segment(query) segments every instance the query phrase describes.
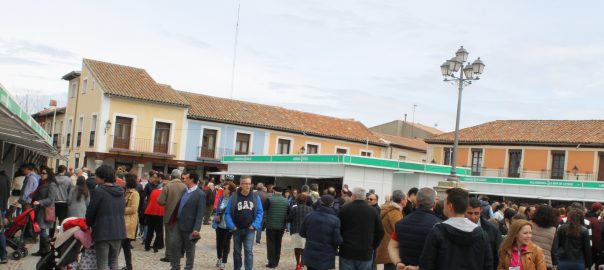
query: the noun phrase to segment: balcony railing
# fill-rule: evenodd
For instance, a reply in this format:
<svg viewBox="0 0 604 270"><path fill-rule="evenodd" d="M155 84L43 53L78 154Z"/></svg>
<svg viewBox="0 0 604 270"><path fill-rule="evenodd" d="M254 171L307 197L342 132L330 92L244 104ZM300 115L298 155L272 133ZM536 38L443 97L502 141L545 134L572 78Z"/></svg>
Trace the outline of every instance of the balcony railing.
<svg viewBox="0 0 604 270"><path fill-rule="evenodd" d="M131 152L150 153L168 155L174 155L177 148L177 142L155 142L149 139L113 136L112 134L111 139L112 151L124 151Z"/></svg>
<svg viewBox="0 0 604 270"><path fill-rule="evenodd" d="M212 151L199 146L198 148L197 146L197 153L198 159L216 159L220 160L223 156L240 155L239 153L236 153L234 149L230 148L216 148ZM255 155L255 153L250 151L246 154L249 155Z"/></svg>
<svg viewBox="0 0 604 270"><path fill-rule="evenodd" d="M493 168L480 167L477 173L474 169L472 175L481 176L507 177L511 177L508 173L508 168L491 169ZM568 180L591 181L597 181L598 172L590 173L579 173L575 174L569 171L564 171L562 180ZM552 179L552 171L550 170L533 171L529 170L520 170L518 178L546 179Z"/></svg>

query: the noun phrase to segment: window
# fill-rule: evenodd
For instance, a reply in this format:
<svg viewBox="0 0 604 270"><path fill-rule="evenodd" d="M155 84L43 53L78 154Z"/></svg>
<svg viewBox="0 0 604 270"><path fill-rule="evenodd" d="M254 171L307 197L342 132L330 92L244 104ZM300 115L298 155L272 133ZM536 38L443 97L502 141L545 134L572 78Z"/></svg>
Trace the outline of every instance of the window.
<svg viewBox="0 0 604 270"><path fill-rule="evenodd" d="M69 91L70 95L69 93L70 98L74 98L75 97L76 89L76 84L74 84L76 83L72 84L70 89Z"/></svg>
<svg viewBox="0 0 604 270"><path fill-rule="evenodd" d="M90 132L89 145L89 147L93 147L94 146L95 138L95 134L97 122L97 115L92 115Z"/></svg>
<svg viewBox="0 0 604 270"><path fill-rule="evenodd" d="M348 149L346 148L337 147L336 150L336 154L343 155L349 154L348 153Z"/></svg>
<svg viewBox="0 0 604 270"><path fill-rule="evenodd" d="M170 129L171 125L170 123L156 122L153 152L158 153L168 153L169 143Z"/></svg>
<svg viewBox="0 0 604 270"><path fill-rule="evenodd" d="M291 140L285 139L278 139L278 145L277 154L290 154L290 152Z"/></svg>
<svg viewBox="0 0 604 270"><path fill-rule="evenodd" d="M201 150L200 157L207 158L215 158L216 144L217 135L218 131L213 129L203 129L202 145Z"/></svg>
<svg viewBox="0 0 604 270"><path fill-rule="evenodd" d="M248 155L249 152L250 140L251 135L249 134L241 133L237 133L236 138L235 155Z"/></svg>
<svg viewBox="0 0 604 270"><path fill-rule="evenodd" d="M87 89L87 79L84 79L82 85L82 94L85 94Z"/></svg>
<svg viewBox="0 0 604 270"><path fill-rule="evenodd" d="M113 147L123 149L129 149L130 140L132 123L132 118L124 117L117 116L116 119Z"/></svg>
<svg viewBox="0 0 604 270"><path fill-rule="evenodd" d="M522 155L522 150L509 150L509 160L508 173L508 177L520 177L520 167Z"/></svg>
<svg viewBox="0 0 604 270"><path fill-rule="evenodd" d="M452 148L445 148L443 149L444 153L443 158L444 156L443 164L446 165L451 165L452 155Z"/></svg>
<svg viewBox="0 0 604 270"><path fill-rule="evenodd" d="M59 125L59 129L58 130L60 135L59 138L59 144L62 145L63 143L63 138L62 134L64 134L65 133L63 129L63 121L60 121Z"/></svg>
<svg viewBox="0 0 604 270"><path fill-rule="evenodd" d="M68 147L70 146L71 136L72 123L72 119L69 119L68 122L68 126L66 128L67 130L66 145Z"/></svg>
<svg viewBox="0 0 604 270"><path fill-rule="evenodd" d="M78 130L76 140L76 145L78 148L81 144L82 127L83 125L83 117L80 117L79 119L78 126Z"/></svg>
<svg viewBox="0 0 604 270"><path fill-rule="evenodd" d="M472 149L472 166L471 164L472 175L474 175L478 176L481 174L482 164L482 158L483 152L482 154L482 149Z"/></svg>
<svg viewBox="0 0 604 270"><path fill-rule="evenodd" d="M318 154L319 152L319 146L315 144L307 144L306 149L306 154Z"/></svg>
<svg viewBox="0 0 604 270"><path fill-rule="evenodd" d="M372 152L368 150L361 150L361 153L360 151L361 156L367 157L371 157L372 156Z"/></svg>
<svg viewBox="0 0 604 270"><path fill-rule="evenodd" d="M563 179L564 177L565 154L565 152L563 151L552 151L552 162L551 179Z"/></svg>
<svg viewBox="0 0 604 270"><path fill-rule="evenodd" d="M92 81L92 85L91 90L94 90L95 89L95 85L96 83L94 79Z"/></svg>

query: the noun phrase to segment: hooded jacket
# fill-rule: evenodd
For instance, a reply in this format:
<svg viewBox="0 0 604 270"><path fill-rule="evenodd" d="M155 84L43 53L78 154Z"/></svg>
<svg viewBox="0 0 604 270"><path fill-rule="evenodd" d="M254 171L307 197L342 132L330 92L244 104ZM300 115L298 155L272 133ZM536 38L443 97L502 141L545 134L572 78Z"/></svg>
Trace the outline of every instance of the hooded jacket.
<svg viewBox="0 0 604 270"><path fill-rule="evenodd" d="M92 236L94 241L122 240L126 238L124 213L125 215L125 209L124 190L120 187L114 184L103 184L105 185L100 185L91 192L91 199L86 214L86 222L88 226L92 228Z"/></svg>
<svg viewBox="0 0 604 270"><path fill-rule="evenodd" d="M396 205L397 204L393 202L382 206L381 210L380 215L381 220L384 227L384 235L378 248L376 252L376 258L375 260L377 264L393 263L389 256L388 250L388 246L391 238L395 230L395 225L399 220L403 219L403 212L401 207Z"/></svg>
<svg viewBox="0 0 604 270"><path fill-rule="evenodd" d="M464 218L452 218L444 222L436 225L427 236L420 260L419 268L423 270L448 269L481 270L491 270L493 267L493 260L488 238L485 232L479 226Z"/></svg>
<svg viewBox="0 0 604 270"><path fill-rule="evenodd" d="M340 231L340 221L336 215L336 211L331 208L321 205L317 209L306 216L302 222L300 229L300 236L306 239L305 248L303 255L303 260L306 265L315 269L331 269L335 268L335 259L337 252L337 248L343 241Z"/></svg>
<svg viewBox="0 0 604 270"><path fill-rule="evenodd" d="M71 190L72 184L71 179L68 177L64 175L58 175L54 178L56 179L56 183L58 187L58 191L57 195L56 202L67 202L69 199L69 191Z"/></svg>

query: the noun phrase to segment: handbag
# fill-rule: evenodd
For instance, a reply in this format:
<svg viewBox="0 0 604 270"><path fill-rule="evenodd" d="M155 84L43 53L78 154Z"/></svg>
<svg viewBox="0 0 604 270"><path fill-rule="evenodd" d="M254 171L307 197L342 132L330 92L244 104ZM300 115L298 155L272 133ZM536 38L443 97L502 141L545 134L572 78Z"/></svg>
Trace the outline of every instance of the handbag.
<svg viewBox="0 0 604 270"><path fill-rule="evenodd" d="M44 221L49 222L55 222L56 218L55 211L55 207L45 207L44 210Z"/></svg>

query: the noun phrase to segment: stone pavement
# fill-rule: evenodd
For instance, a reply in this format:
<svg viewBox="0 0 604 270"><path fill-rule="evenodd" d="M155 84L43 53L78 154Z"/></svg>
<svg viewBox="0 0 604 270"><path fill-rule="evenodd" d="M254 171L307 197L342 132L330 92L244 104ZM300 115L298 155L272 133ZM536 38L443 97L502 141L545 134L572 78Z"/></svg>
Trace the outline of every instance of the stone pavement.
<svg viewBox="0 0 604 270"><path fill-rule="evenodd" d="M210 226L204 225L201 232L202 236L201 240L197 243L196 248L195 269L215 269L216 256L215 232ZM169 263L158 261L164 254L164 250L160 250L157 254L152 251L145 252L141 240L137 240L133 245L133 263L134 269L169 269ZM283 239L282 255L278 269L295 269L295 261L293 249L290 243L290 233L285 233ZM269 269L264 266L267 264L265 234L263 231L261 244L254 244L254 269ZM9 260L8 268L4 265L0 265L0 269L17 270L33 270L40 257L29 256L18 261ZM232 250L232 245L226 269L233 269ZM30 253L36 252L38 248L37 244L28 246ZM123 255L124 254L120 254L120 268L125 265ZM184 268L185 259L183 258L180 265ZM7 248L8 253L12 252L13 249Z"/></svg>

